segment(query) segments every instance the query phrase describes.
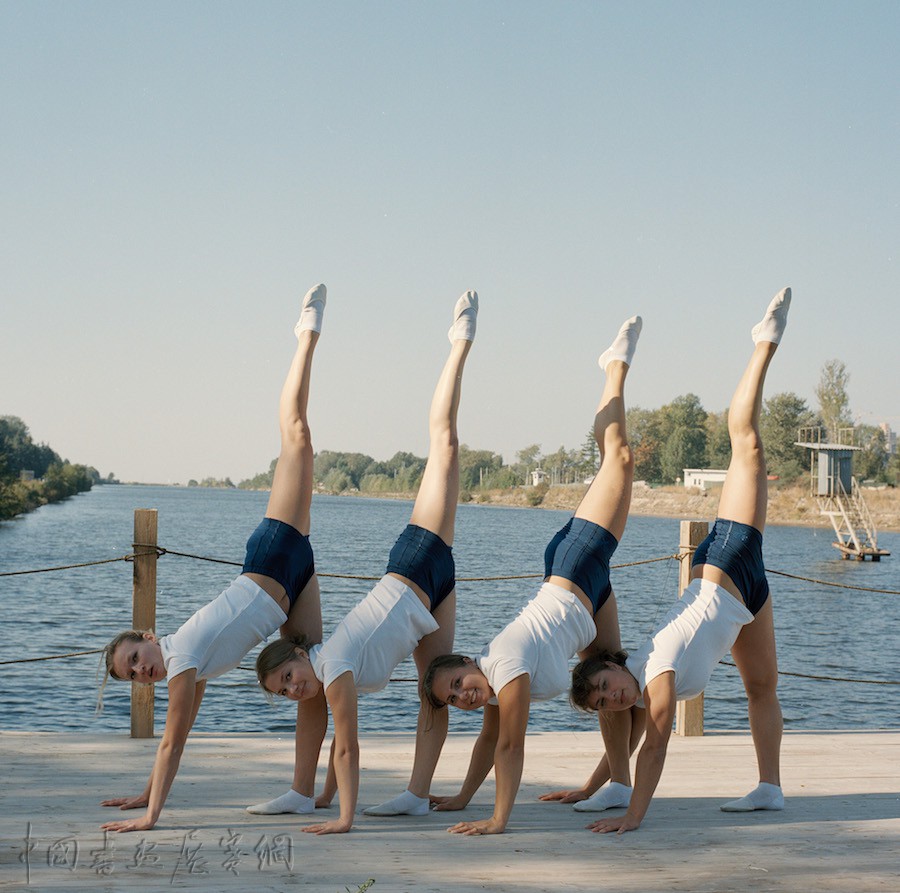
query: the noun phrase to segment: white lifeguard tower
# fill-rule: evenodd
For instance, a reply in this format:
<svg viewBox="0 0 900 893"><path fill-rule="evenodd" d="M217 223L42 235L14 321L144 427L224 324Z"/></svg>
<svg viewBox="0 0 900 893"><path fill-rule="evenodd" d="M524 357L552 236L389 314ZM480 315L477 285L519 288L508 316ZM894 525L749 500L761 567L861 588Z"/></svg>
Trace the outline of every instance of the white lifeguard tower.
<svg viewBox="0 0 900 893"><path fill-rule="evenodd" d="M887 550L879 549L877 542L877 531L856 479L852 474L852 454L862 449L855 445L855 428L838 429L835 440L829 441L825 430L820 427L800 428L797 445L811 450L811 493L816 497L820 513L830 517L837 539L833 544L846 560L852 558L861 561L868 557L875 561L890 554Z"/></svg>

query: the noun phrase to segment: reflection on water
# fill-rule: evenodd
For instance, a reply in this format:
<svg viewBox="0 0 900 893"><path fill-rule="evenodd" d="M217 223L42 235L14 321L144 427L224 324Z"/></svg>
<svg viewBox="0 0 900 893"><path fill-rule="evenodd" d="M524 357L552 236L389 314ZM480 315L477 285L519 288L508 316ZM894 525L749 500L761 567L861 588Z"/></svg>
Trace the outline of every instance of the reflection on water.
<svg viewBox="0 0 900 893"><path fill-rule="evenodd" d="M176 550L236 561L242 560L244 543L264 511L268 494L217 490L119 486L103 487L0 526L0 571L38 568L120 556L130 552L134 508L159 509L159 543ZM780 666L783 671L895 682L900 680L900 651L896 646L900 597L813 585L772 575ZM99 648L116 632L130 625L131 564L120 562L97 567L0 579L0 661ZM89 731L128 728L129 686L110 682L103 716L94 717L96 656L0 667L2 729ZM562 512L461 505L454 550L460 578L541 572L544 545L568 515ZM312 539L318 571L380 576L393 540L408 520L411 502L322 496L314 499ZM780 688L787 729L895 728L900 727L900 686L830 682L784 677ZM773 527L766 532L766 567L851 585L900 590L900 534L881 534L878 542L894 554L880 563L842 561L831 545L831 532L820 529ZM237 670L209 684L196 729L225 732L292 731L296 711L287 702L270 707L256 688L254 673ZM637 645L677 595L678 568L674 560L613 571L624 645ZM509 621L536 589L537 581L459 583L456 650L474 653ZM158 563L158 632L168 633L227 585L237 568L166 555ZM397 682L361 701L360 726L367 733L413 730L417 706L413 682ZM678 520L633 517L613 562L618 564L674 553L678 547ZM707 689L706 723L712 729L746 729L746 702L736 669L720 666ZM325 634L366 592L369 584L361 581L322 579ZM591 729L596 722L571 710L564 696L533 707L531 727L537 730ZM480 716L454 711L450 730L473 731L480 725ZM164 714L166 686L157 686L158 727ZM402 680L416 677L411 659L394 672Z"/></svg>

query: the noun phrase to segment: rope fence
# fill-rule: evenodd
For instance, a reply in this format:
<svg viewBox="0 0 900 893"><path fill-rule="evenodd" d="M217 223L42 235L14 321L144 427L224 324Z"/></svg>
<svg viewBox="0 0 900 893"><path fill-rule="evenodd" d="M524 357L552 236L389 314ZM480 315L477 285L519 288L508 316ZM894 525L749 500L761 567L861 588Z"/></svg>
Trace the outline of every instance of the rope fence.
<svg viewBox="0 0 900 893"><path fill-rule="evenodd" d="M44 568L0 572L0 577L10 577L69 570L104 565L119 562L133 562L135 558L153 554L158 558L168 555L236 567L241 567L243 563L234 561L195 554L146 543L134 543L135 552L112 558ZM766 573L816 585L877 594L900 595L900 591L870 587L864 587L807 577L774 569L766 568ZM872 685L900 685L900 681L864 679L801 673L779 670L779 675L813 680ZM46 656L0 661L0 666L30 663L101 654L104 648ZM457 582L497 582L543 578L543 573L472 577L457 577ZM680 552L662 556L613 565L610 569L620 569L673 560L682 561L692 554ZM367 581L378 581L380 577L365 575L317 572L317 576L325 578ZM391 683L409 683L419 681L411 678L391 678ZM719 664L735 668L735 664L722 660ZM241 666L236 668L254 673L254 668Z"/></svg>
<svg viewBox="0 0 900 893"><path fill-rule="evenodd" d="M153 553L158 557L169 555L242 568L242 562L235 561L194 554L149 544L135 543L136 548L145 548L151 551L128 553L119 557L59 566L13 571L0 571L0 577L8 577L68 570L108 564L118 562L132 562L134 558ZM774 569L766 568L767 573L817 585L878 594L900 595L900 590L858 586L808 577ZM492 582L542 578L544 574L536 573L528 574L473 577L456 577L457 582ZM625 563L610 565L611 569L620 569L671 560L682 560L688 558L689 554L675 553L662 556ZM381 577L364 575L334 573L317 571L317 576L326 578L377 581Z"/></svg>

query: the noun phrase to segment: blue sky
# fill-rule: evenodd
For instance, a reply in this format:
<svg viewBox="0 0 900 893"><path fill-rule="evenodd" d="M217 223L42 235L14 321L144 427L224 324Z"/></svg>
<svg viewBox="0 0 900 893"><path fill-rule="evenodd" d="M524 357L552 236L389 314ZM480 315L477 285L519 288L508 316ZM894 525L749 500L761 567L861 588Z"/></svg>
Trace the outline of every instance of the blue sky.
<svg viewBox="0 0 900 893"><path fill-rule="evenodd" d="M794 287L791 327L770 374L769 394L794 390L813 405L822 363L839 357L849 369L851 408L861 422L899 424L900 81L897 77L900 5L893 3L571 3L518 2L242 3L29 2L0 4L2 240L1 413L22 416L35 436L67 457L129 480L176 482L209 475L239 479L263 470L277 453L276 397L291 354L298 299L317 280L328 283L330 303L316 364L310 415L316 449L358 450L383 459L402 449L424 454L429 393L444 356L450 309L462 289L476 287L483 301L478 340L470 359L460 423L463 442L513 457L516 450L536 441L548 452L584 441L601 381L594 361L624 318L640 312L646 324L627 391L630 404L653 408L691 391L711 410L723 410L750 347L749 330L779 287Z"/></svg>

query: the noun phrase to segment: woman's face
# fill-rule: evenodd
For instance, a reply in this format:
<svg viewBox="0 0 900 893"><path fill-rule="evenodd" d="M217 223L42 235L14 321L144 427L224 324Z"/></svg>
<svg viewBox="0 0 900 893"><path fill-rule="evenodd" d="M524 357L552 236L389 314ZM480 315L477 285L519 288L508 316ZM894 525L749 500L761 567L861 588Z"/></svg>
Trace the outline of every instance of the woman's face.
<svg viewBox="0 0 900 893"><path fill-rule="evenodd" d="M153 633L144 633L140 641L123 641L119 643L113 656L112 667L116 678L145 684L160 681L166 677L166 670L160 647Z"/></svg>
<svg viewBox="0 0 900 893"><path fill-rule="evenodd" d="M467 658L462 666L451 668L444 668L436 673L432 685L432 691L435 697L445 704L465 710L474 710L485 706L493 695L491 688L485 675L471 659Z"/></svg>
<svg viewBox="0 0 900 893"><path fill-rule="evenodd" d="M628 709L636 703L640 696L637 680L626 667L611 663L607 663L605 668L596 672L590 679L593 690L588 701L588 706L594 711L614 712Z"/></svg>
<svg viewBox="0 0 900 893"><path fill-rule="evenodd" d="M268 674L263 680L265 689L273 694L285 697L291 700L300 702L312 699L321 691L321 683L316 676L307 652L299 648L294 648L294 655Z"/></svg>

